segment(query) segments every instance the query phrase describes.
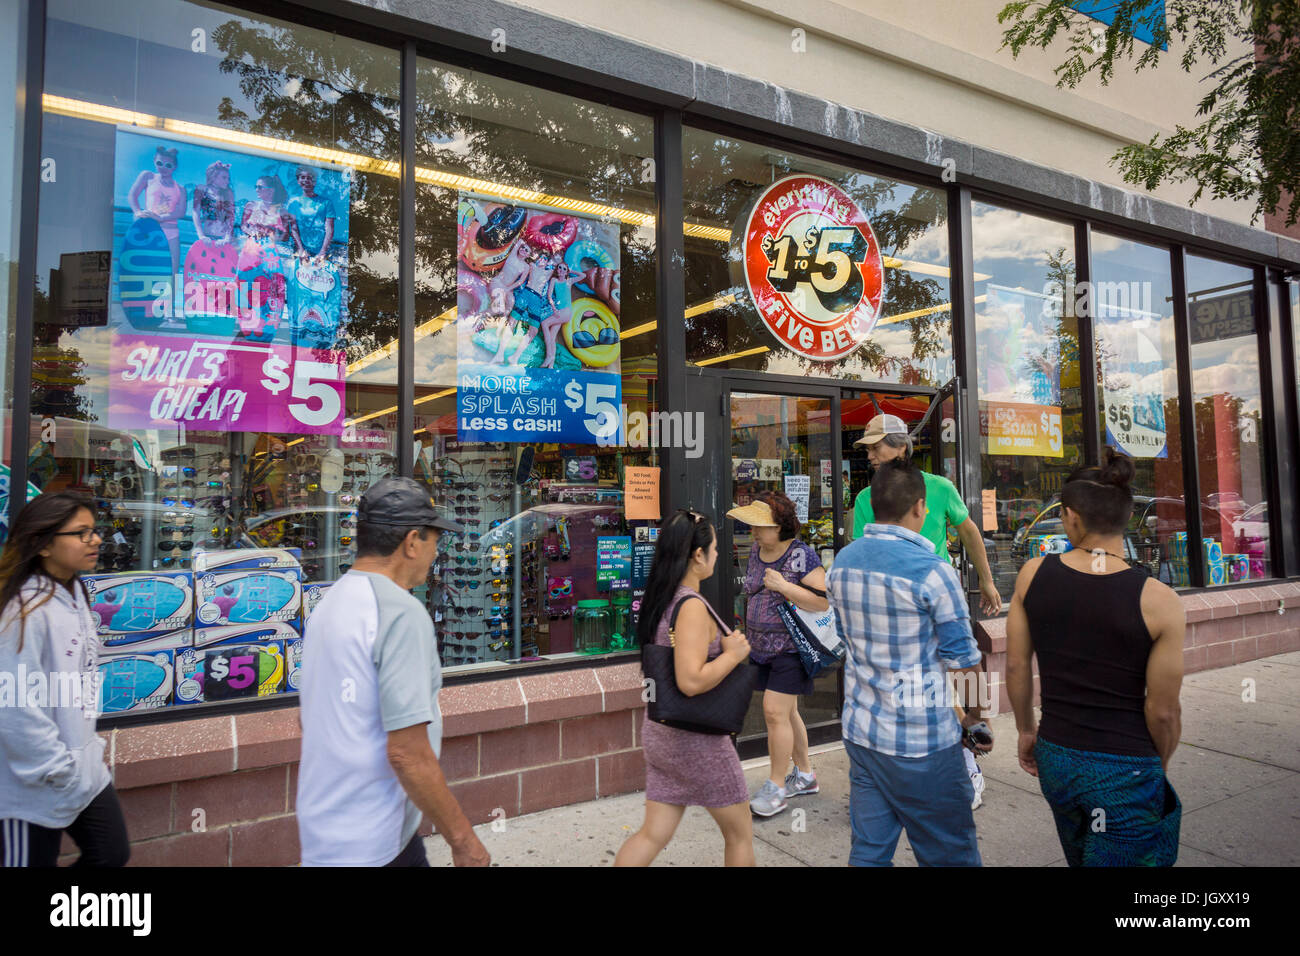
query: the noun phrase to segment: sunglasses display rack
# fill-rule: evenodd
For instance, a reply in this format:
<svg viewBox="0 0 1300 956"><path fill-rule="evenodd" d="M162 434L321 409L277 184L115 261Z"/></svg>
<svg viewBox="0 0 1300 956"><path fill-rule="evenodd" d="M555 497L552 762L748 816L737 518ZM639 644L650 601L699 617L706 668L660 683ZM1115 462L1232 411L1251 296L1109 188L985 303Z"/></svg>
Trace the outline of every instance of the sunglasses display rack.
<svg viewBox="0 0 1300 956"><path fill-rule="evenodd" d="M536 554L531 542L517 540L519 535L509 533L511 519L515 517L516 461L513 448L503 444L477 444L461 448L448 441L446 452L435 460L431 472L434 502L442 512L465 527L464 532L442 534L439 557L430 575L429 606L435 618L442 664L447 667L514 659L514 625L518 617L521 641L519 657L538 654L538 630L536 594ZM520 485L520 511L534 504L533 485ZM520 601L514 600L516 573L519 577ZM505 525L507 533L492 533Z"/></svg>
<svg viewBox="0 0 1300 956"><path fill-rule="evenodd" d="M623 517L623 494L621 489L590 483L575 483L552 481L547 484L544 498L549 503L575 506L547 518L540 545L543 563L539 577L544 587L542 616L548 624L549 653L567 653L573 650L572 615L580 600L610 598L609 592L600 591L597 584L595 543L598 537L630 534Z"/></svg>

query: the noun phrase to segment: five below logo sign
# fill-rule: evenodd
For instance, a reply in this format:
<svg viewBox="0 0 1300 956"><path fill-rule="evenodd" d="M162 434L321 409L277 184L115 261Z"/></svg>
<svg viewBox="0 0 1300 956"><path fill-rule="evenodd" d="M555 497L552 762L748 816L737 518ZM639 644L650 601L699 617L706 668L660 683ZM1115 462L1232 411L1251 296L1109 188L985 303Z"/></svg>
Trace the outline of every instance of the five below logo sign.
<svg viewBox="0 0 1300 956"><path fill-rule="evenodd" d="M835 361L854 351L870 334L878 318L883 292L883 264L873 228L855 202L837 184L819 177L793 174L774 183L762 194L751 211L745 232L744 257L745 275L750 294L765 325L787 348L816 361Z"/></svg>

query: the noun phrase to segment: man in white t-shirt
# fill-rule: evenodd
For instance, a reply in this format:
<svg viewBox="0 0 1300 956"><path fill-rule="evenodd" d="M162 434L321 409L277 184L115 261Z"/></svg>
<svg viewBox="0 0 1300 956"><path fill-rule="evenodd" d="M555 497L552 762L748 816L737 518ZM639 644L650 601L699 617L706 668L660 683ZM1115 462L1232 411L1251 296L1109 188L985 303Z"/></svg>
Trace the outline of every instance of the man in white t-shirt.
<svg viewBox="0 0 1300 956"><path fill-rule="evenodd" d="M487 866L491 860L448 787L439 764L442 724L437 698L442 680L433 624L425 608L408 592L423 582L435 558L441 531L461 531L461 526L438 514L426 489L410 478L387 478L373 485L358 502L357 556L352 568L331 587L308 622L304 643L301 692L302 751L296 805L303 866L428 866L423 842L416 834L423 811L451 846L454 864Z"/></svg>

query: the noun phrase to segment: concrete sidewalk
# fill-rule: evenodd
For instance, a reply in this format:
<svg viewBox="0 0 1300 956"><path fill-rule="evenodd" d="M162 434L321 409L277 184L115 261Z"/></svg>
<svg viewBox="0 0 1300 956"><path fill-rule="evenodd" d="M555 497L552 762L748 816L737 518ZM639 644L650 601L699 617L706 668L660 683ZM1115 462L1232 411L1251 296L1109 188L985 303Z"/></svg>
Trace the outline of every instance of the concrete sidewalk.
<svg viewBox="0 0 1300 956"><path fill-rule="evenodd" d="M1188 676L1182 690L1183 734L1169 776L1184 805L1179 866L1300 866L1300 651ZM494 832L490 823L476 828L497 866L610 866L620 845L641 823L645 798L639 793L569 806L507 820ZM1021 771L1015 758L1015 723L1009 713L991 719L997 746L981 763L987 783L984 806L975 813L980 850L986 866L1065 866L1050 812L1033 778ZM849 850L848 757L838 743L813 753L822 792L790 801L791 809L804 811L801 820L788 811L767 820L755 819L755 853L760 866L845 866ZM693 866L722 864L722 839L706 810L691 807L656 865ZM450 865L450 851L439 837L427 839L431 865ZM745 765L752 793L766 775L766 760ZM904 835L894 861L899 865L916 865Z"/></svg>

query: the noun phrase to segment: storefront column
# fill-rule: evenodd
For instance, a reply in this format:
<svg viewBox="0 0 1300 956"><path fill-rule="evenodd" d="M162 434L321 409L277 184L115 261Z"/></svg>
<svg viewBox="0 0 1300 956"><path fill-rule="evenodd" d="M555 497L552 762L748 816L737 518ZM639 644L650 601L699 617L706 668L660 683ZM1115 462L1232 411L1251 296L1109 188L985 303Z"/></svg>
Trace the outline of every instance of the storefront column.
<svg viewBox="0 0 1300 956"><path fill-rule="evenodd" d="M397 448L398 473L403 476L414 476L414 443L415 281L416 276L415 253L415 160L417 77L418 63L415 40L409 39L403 45L401 57L401 100L399 112L401 164L399 196L399 257L398 268L399 298L397 418L398 425Z"/></svg>
<svg viewBox="0 0 1300 956"><path fill-rule="evenodd" d="M1264 347L1261 371L1266 378L1262 383L1264 434L1262 444L1271 460L1264 470L1268 500L1275 503L1270 509L1272 516L1270 536L1273 541L1274 576L1294 575L1300 572L1300 481L1300 410L1297 406L1297 382L1292 381L1292 370L1296 369L1295 351L1300 344L1293 340L1288 290L1285 283L1258 268L1256 282L1256 313Z"/></svg>
<svg viewBox="0 0 1300 956"><path fill-rule="evenodd" d="M679 110L665 109L656 117L654 163L657 208L656 213L657 340L659 357L657 390L658 412L680 412L683 417L693 412L687 403L685 369L685 302L684 273L682 115ZM685 449L678 447L659 448L661 509L665 517L686 504Z"/></svg>
<svg viewBox="0 0 1300 956"><path fill-rule="evenodd" d="M1204 559L1193 560L1202 553L1199 545L1204 535L1202 527L1199 488L1199 464L1197 446L1194 393L1192 379L1190 331L1187 305L1186 254L1182 245L1174 245L1171 249L1171 268L1179 394L1181 457L1183 468L1183 498L1186 505L1186 526L1189 545L1188 552L1189 586L1202 589L1207 583L1207 572Z"/></svg>
<svg viewBox="0 0 1300 956"><path fill-rule="evenodd" d="M954 400L960 402L965 399L961 414L962 432L957 438L963 451L958 455L962 470L960 491L971 514L982 514L980 486L981 474L980 420L976 342L976 312L974 298L971 192L967 187L954 186L949 189L949 254L951 274L952 324L955 365L961 384L961 390Z"/></svg>
<svg viewBox="0 0 1300 956"><path fill-rule="evenodd" d="M12 363L12 408L9 463L9 517L7 527L12 528L18 514L26 503L26 495L20 491L27 486L34 336L35 275L37 256L38 205L41 177L41 143L46 7L46 0L30 0L26 3L24 67L16 97L16 109L21 119L20 167L15 172L15 181L27 185L20 189L16 309L13 350L9 358Z"/></svg>
<svg viewBox="0 0 1300 956"><path fill-rule="evenodd" d="M1092 276L1091 261L1091 224L1081 220L1075 226L1076 291L1080 284L1088 283L1089 293L1083 300L1084 308L1078 308L1079 296L1075 294L1077 331L1077 341L1083 429L1083 447L1084 463L1090 465L1101 460L1101 426L1098 420L1097 382L1093 318L1094 302L1091 287Z"/></svg>

